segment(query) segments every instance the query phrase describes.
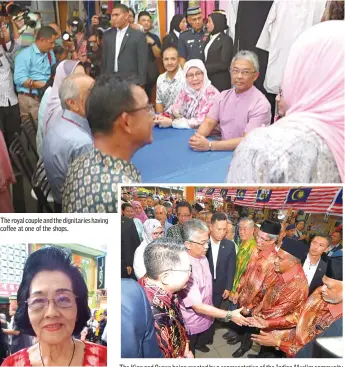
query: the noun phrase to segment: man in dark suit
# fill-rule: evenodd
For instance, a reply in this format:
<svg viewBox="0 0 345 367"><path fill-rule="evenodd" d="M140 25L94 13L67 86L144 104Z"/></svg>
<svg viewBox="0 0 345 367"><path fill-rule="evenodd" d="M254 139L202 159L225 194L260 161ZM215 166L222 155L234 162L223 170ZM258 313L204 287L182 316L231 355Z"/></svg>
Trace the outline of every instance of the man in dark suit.
<svg viewBox="0 0 345 367"><path fill-rule="evenodd" d="M236 253L235 246L233 242L225 238L227 230L227 216L221 212L217 212L212 215L210 229L210 245L206 255L208 260L213 280L213 305L218 308L220 305L223 299L228 299L231 288L232 290L234 276L236 268Z"/></svg>
<svg viewBox="0 0 345 367"><path fill-rule="evenodd" d="M136 30L129 26L129 11L128 7L122 4L116 4L112 11L112 20L113 28L105 33L103 38L102 57L102 62L101 73L117 73L123 77L130 76L137 78L140 85L143 86L146 84L148 61L148 48L146 39L144 33Z"/></svg>
<svg viewBox="0 0 345 367"><path fill-rule="evenodd" d="M125 278L133 276L133 265L134 255L136 248L140 245L140 241L138 233L135 225L133 220L122 215L121 220L121 278Z"/></svg>
<svg viewBox="0 0 345 367"><path fill-rule="evenodd" d="M318 287L322 285L322 278L326 271L327 263L320 256L327 250L331 240L330 236L321 234L319 234L313 238L310 244L309 252L305 261L303 265L303 269L305 274L308 281L309 289L309 295Z"/></svg>

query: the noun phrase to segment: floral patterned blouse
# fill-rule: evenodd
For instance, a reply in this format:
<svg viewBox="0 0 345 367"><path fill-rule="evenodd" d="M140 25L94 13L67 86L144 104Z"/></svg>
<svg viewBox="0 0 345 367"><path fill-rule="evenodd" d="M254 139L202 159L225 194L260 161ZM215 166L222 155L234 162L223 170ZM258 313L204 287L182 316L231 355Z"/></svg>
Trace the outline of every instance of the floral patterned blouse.
<svg viewBox="0 0 345 367"><path fill-rule="evenodd" d="M63 212L74 213L117 213L117 192L118 184L122 183L127 185L131 183L141 183L141 175L134 165L130 163L103 153L94 147L91 151L79 157L70 165L63 189L63 198L62 200Z"/></svg>
<svg viewBox="0 0 345 367"><path fill-rule="evenodd" d="M103 366L107 366L107 348L103 346L96 344L88 342L83 342L85 347L84 350L84 358L82 366L96 366L94 367ZM1 366L27 366L32 367L28 352L29 347L18 352L13 354L5 359Z"/></svg>
<svg viewBox="0 0 345 367"><path fill-rule="evenodd" d="M204 96L201 98L193 116L188 119L187 112L192 101L190 94L189 96L183 88L179 94L175 102L167 111L174 118L172 125L174 128L189 129L195 129L199 127L205 119L214 103L215 99L220 93L214 86L210 85L206 90Z"/></svg>

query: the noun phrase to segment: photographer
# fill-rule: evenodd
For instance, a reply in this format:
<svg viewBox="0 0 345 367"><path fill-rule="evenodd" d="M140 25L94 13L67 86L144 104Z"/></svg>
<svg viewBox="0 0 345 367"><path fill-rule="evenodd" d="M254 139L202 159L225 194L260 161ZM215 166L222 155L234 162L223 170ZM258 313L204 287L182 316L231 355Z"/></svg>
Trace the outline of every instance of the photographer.
<svg viewBox="0 0 345 367"><path fill-rule="evenodd" d="M48 26L44 26L38 31L35 44L25 49L18 54L15 60L14 82L17 90L21 114L26 114L31 113L37 126L39 103L40 105L39 89L44 87L51 74L51 66L55 64L56 60L53 51L57 34L54 29Z"/></svg>
<svg viewBox="0 0 345 367"><path fill-rule="evenodd" d="M84 31L84 27L82 21L77 17L71 17L67 22L66 32L64 32L62 36L63 40L63 45L66 50L66 47L70 53L71 51L71 59L75 60L79 60L83 62L87 61L86 60L87 48L87 42L85 39Z"/></svg>
<svg viewBox="0 0 345 367"><path fill-rule="evenodd" d="M83 64L85 68L86 74L94 78L100 75L101 60L102 54L102 50L103 34L102 30L98 29L88 38L87 45L87 60Z"/></svg>
<svg viewBox="0 0 345 367"><path fill-rule="evenodd" d="M13 55L20 49L21 43L20 36L17 28L13 21L4 15L0 17L1 26L0 51L0 88L2 92L0 99L0 128L2 131L8 148L12 141L14 133L20 132L20 115L17 95L14 88L13 77L11 66L13 63Z"/></svg>

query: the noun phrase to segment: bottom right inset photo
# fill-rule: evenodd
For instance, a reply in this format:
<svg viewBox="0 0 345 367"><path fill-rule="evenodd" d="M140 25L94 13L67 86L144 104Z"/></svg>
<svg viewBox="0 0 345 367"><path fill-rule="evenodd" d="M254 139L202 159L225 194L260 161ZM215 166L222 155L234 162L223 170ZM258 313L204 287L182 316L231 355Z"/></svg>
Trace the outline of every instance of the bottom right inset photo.
<svg viewBox="0 0 345 367"><path fill-rule="evenodd" d="M204 187L206 186L122 186L121 191L121 358L342 358L344 354L342 321L343 303L343 190L341 186L303 187L283 186Z"/></svg>

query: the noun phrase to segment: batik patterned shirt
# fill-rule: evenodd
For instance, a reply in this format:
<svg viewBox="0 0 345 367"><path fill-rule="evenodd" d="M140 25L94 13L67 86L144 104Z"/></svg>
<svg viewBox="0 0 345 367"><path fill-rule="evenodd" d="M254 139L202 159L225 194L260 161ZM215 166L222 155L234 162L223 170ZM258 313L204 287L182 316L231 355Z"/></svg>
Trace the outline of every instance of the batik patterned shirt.
<svg viewBox="0 0 345 367"><path fill-rule="evenodd" d="M267 290L260 305L253 309L253 314L262 318L268 322L268 326L267 330L292 328L296 326L308 296L309 289L307 280L301 264L297 264L290 270L282 274L278 274L278 276L274 282Z"/></svg>
<svg viewBox="0 0 345 367"><path fill-rule="evenodd" d="M274 283L278 276L274 269L274 262L276 255L275 246L265 251L259 251L256 247L251 255L247 268L243 276L237 289L239 296L238 301L239 305L251 309L257 307L261 302L267 289Z"/></svg>
<svg viewBox="0 0 345 367"><path fill-rule="evenodd" d="M256 246L256 242L254 238L251 239L241 244L238 250L238 251L236 259L236 270L231 294L234 295L240 282L242 276L246 270L251 255Z"/></svg>
<svg viewBox="0 0 345 367"><path fill-rule="evenodd" d="M176 294L171 294L151 282L147 277L143 277L139 281L145 292L150 303L155 323L155 327L158 343L159 346L163 353L165 358L174 358L183 357L188 339L186 328L185 328L179 302Z"/></svg>
<svg viewBox="0 0 345 367"><path fill-rule="evenodd" d="M178 242L182 242L183 244L183 241L181 233L181 226L178 224L175 225L171 227L167 230L167 237L172 238Z"/></svg>
<svg viewBox="0 0 345 367"><path fill-rule="evenodd" d="M319 287L310 295L303 309L296 328L285 330L280 330L272 331L272 335L275 335L276 340L280 340L280 349L287 354L288 357L294 357L297 352L319 334L342 316L343 303L335 304L331 304L323 300L321 293L321 287Z"/></svg>
<svg viewBox="0 0 345 367"><path fill-rule="evenodd" d="M183 87L185 79L183 71L180 66L177 72L173 79L170 79L167 72L160 75L157 80L156 104L163 104L165 112L175 101L180 92Z"/></svg>
<svg viewBox="0 0 345 367"><path fill-rule="evenodd" d="M122 183L128 185L131 183L141 183L141 175L134 165L128 162L112 156L103 153L95 147L91 151L76 159L70 166L64 186L63 191L63 212L74 213L74 212L93 213L117 213L117 194L118 184Z"/></svg>

